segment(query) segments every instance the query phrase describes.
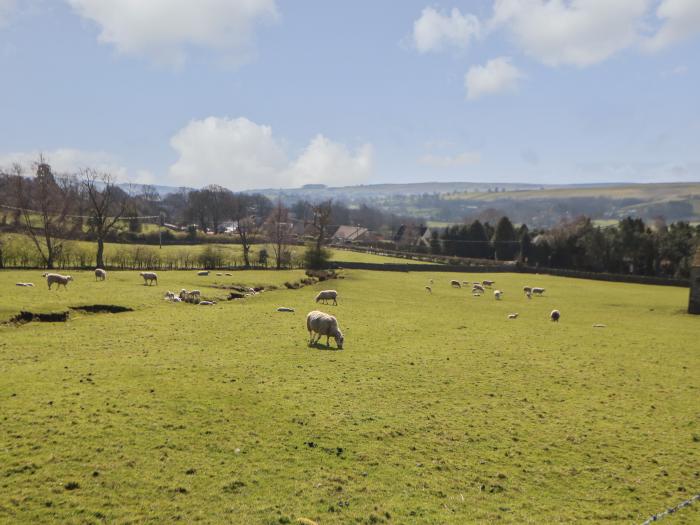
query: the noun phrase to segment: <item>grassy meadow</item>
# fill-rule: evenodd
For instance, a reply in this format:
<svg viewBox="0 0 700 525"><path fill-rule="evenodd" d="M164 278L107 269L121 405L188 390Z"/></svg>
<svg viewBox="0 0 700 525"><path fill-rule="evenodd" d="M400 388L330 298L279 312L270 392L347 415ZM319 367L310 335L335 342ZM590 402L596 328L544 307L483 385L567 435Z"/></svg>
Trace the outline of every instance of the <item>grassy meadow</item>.
<svg viewBox="0 0 700 525"><path fill-rule="evenodd" d="M21 311L58 312L73 306L100 304L127 306L134 311L116 314L72 313L68 323L0 324L0 523L201 523L287 524L304 517L319 524L374 523L638 523L700 491L700 317L686 316L687 289L514 274L493 275L504 300L451 288L448 281L482 279L488 275L345 271L344 278L296 290L278 289L245 299L204 306L168 303L161 298L166 290L199 288L205 297L224 298L221 284L277 285L303 277L303 271L244 271L229 277L198 277L195 272L159 272L159 286L145 287L137 272L110 272L106 282L95 282L91 272L71 272L75 279L66 290L48 292L39 271L0 271L0 321ZM318 290L332 287L340 291L339 305L317 307L337 316L345 337L345 349L308 348L305 317ZM700 504L665 519L674 524L700 523ZM545 296L527 300L520 291L525 284L547 288ZM553 307L563 313L559 324L547 320ZM35 288L16 288L15 282L35 282ZM278 306L293 307L294 313L276 312ZM423 289L433 277L433 294Z"/></svg>

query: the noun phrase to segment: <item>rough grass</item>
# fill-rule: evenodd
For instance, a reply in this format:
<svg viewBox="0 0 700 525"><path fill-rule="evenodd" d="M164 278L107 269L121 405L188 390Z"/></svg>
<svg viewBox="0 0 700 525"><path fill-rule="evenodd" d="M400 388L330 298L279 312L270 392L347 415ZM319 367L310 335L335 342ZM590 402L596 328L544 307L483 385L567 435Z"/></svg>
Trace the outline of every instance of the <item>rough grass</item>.
<svg viewBox="0 0 700 525"><path fill-rule="evenodd" d="M291 523L302 517L320 523L637 523L700 490L700 389L699 318L685 315L686 289L598 282L543 276L499 274L493 277L505 293L502 302L449 288L449 279L471 280L471 275L347 271L345 279L296 290L278 290L210 307L166 303L161 298L166 289L199 288L206 297L224 293L208 286L215 283L279 284L302 277L302 272L238 272L231 278L199 277L193 272L160 272L160 286L144 287L136 272L111 272L107 281L95 283L91 273L78 273L66 291L14 287L15 281L40 281L40 272L0 271L0 314L4 319L21 310L52 311L89 303L133 307L134 313L72 313L68 323L34 323L0 328L0 523L157 523L168 522ZM336 314L345 333L345 351L308 348L304 319L319 288L337 287L341 304L319 308ZM670 523L699 523L700 511L697 504L668 519ZM518 292L524 284L547 287L547 296L528 301ZM560 324L547 321L553 307L563 312ZM435 279L432 296L423 290L430 276ZM278 305L296 308L296 313L277 313ZM518 320L506 320L509 312L520 312Z"/></svg>

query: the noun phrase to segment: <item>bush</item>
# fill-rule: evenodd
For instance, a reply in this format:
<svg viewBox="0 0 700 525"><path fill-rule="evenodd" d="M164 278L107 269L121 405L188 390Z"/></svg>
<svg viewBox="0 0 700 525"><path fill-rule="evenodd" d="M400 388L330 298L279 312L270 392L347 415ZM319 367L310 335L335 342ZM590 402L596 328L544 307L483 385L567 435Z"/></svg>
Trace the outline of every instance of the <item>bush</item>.
<svg viewBox="0 0 700 525"><path fill-rule="evenodd" d="M328 266L328 264L331 258L331 252L324 248L318 249L313 245L308 245L304 254L304 267L310 269L322 269Z"/></svg>
<svg viewBox="0 0 700 525"><path fill-rule="evenodd" d="M197 258L200 265L201 266L206 269L213 269L218 268L223 266L223 256L222 251L218 248L210 245L206 245L203 249Z"/></svg>

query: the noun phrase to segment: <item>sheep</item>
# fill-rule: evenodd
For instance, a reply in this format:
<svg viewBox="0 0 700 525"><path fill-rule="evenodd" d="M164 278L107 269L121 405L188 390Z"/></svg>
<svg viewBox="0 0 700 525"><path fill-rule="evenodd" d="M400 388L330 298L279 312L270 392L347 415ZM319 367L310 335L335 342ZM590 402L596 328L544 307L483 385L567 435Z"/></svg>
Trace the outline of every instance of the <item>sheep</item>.
<svg viewBox="0 0 700 525"><path fill-rule="evenodd" d="M16 286L23 287L34 287L34 285L33 283L25 282L20 282L16 283Z"/></svg>
<svg viewBox="0 0 700 525"><path fill-rule="evenodd" d="M554 322L558 322L560 318L560 314L559 310L554 309L550 314L550 320Z"/></svg>
<svg viewBox="0 0 700 525"><path fill-rule="evenodd" d="M156 273L154 272L140 272L139 274L144 280L144 285L152 285L154 281L157 286L158 282L158 278Z"/></svg>
<svg viewBox="0 0 700 525"><path fill-rule="evenodd" d="M531 291L527 291L526 293L526 297L529 299L533 298L532 297L532 293Z"/></svg>
<svg viewBox="0 0 700 525"><path fill-rule="evenodd" d="M103 281L106 280L107 274L105 270L101 268L96 268L94 272L95 274L95 281L99 280Z"/></svg>
<svg viewBox="0 0 700 525"><path fill-rule="evenodd" d="M286 307L278 307L277 310L279 312L293 312L295 311L294 308Z"/></svg>
<svg viewBox="0 0 700 525"><path fill-rule="evenodd" d="M190 292L189 290L189 295L194 296L196 296L201 297L201 293L200 290L191 290Z"/></svg>
<svg viewBox="0 0 700 525"><path fill-rule="evenodd" d="M544 294L545 290L545 288L533 287L531 291L533 295L534 294L536 295L540 295Z"/></svg>
<svg viewBox="0 0 700 525"><path fill-rule="evenodd" d="M517 313L512 313L508 314L508 320L516 319L518 319L517 318L519 314Z"/></svg>
<svg viewBox="0 0 700 525"><path fill-rule="evenodd" d="M208 276L210 272L205 270L206 271L198 271L197 274L199 276Z"/></svg>
<svg viewBox="0 0 700 525"><path fill-rule="evenodd" d="M432 293L432 288L429 286L425 286L425 290L429 293Z"/></svg>
<svg viewBox="0 0 700 525"><path fill-rule="evenodd" d="M201 301L197 304L202 305L207 305L209 306L214 305L217 303L213 301L204 300L206 301Z"/></svg>
<svg viewBox="0 0 700 525"><path fill-rule="evenodd" d="M472 293L477 292L484 293L485 291L484 287L480 284L478 283L474 283L472 289Z"/></svg>
<svg viewBox="0 0 700 525"><path fill-rule="evenodd" d="M216 273L216 276L221 276L224 274L220 273Z"/></svg>
<svg viewBox="0 0 700 525"><path fill-rule="evenodd" d="M452 287L457 288L461 288L461 283L457 280L451 280L450 284L451 284Z"/></svg>
<svg viewBox="0 0 700 525"><path fill-rule="evenodd" d="M324 334L327 338L326 346L328 347L330 337L333 337L339 350L343 350L344 337L338 325L337 319L333 316L319 311L312 311L307 314L306 325L310 335L309 346L311 346L319 341Z"/></svg>
<svg viewBox="0 0 700 525"><path fill-rule="evenodd" d="M74 279L70 276L64 276L59 274L51 273L46 273L42 275L47 279L48 289L50 290L53 283L57 283L57 290L62 284L66 288L68 283Z"/></svg>
<svg viewBox="0 0 700 525"><path fill-rule="evenodd" d="M496 300L500 300L503 293L501 290L495 290L494 292L494 296Z"/></svg>
<svg viewBox="0 0 700 525"><path fill-rule="evenodd" d="M468 286L469 285L469 281L462 281L462 285L464 286Z"/></svg>
<svg viewBox="0 0 700 525"><path fill-rule="evenodd" d="M319 292L315 299L315 302L324 301L324 304L327 304L327 301L332 299L334 305L338 305L337 300L338 295L337 291L333 290L324 290Z"/></svg>
<svg viewBox="0 0 700 525"><path fill-rule="evenodd" d="M489 280L483 280L482 283L483 286L488 287L493 286L491 285L495 284L495 281Z"/></svg>
<svg viewBox="0 0 700 525"><path fill-rule="evenodd" d="M524 286L523 288L523 292L526 294L531 293L532 291L532 287L528 286Z"/></svg>
<svg viewBox="0 0 700 525"><path fill-rule="evenodd" d="M176 295L174 292L168 291L164 294L164 298L165 300L174 301Z"/></svg>

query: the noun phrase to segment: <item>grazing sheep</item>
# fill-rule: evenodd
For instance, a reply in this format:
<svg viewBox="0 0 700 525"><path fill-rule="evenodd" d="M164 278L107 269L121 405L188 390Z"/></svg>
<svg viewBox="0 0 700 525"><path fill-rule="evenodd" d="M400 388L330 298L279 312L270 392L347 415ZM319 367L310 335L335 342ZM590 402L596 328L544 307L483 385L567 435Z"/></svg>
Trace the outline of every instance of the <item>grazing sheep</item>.
<svg viewBox="0 0 700 525"><path fill-rule="evenodd" d="M309 342L309 346L311 346L319 341L324 334L327 338L326 346L329 346L329 341L330 337L334 337L338 349L342 350L344 339L342 332L339 328L337 320L334 316L318 311L311 311L307 316L306 323L310 338Z"/></svg>
<svg viewBox="0 0 700 525"><path fill-rule="evenodd" d="M232 276L232 274L230 273L225 273L225 276Z"/></svg>
<svg viewBox="0 0 700 525"><path fill-rule="evenodd" d="M531 291L527 291L526 293L526 297L529 299L533 298L532 297L532 293Z"/></svg>
<svg viewBox="0 0 700 525"><path fill-rule="evenodd" d="M482 283L483 286L488 287L493 286L491 285L495 284L495 281L489 280L483 280Z"/></svg>
<svg viewBox="0 0 700 525"><path fill-rule="evenodd" d="M450 286L457 288L461 288L461 283L457 280L451 280L450 284L452 285Z"/></svg>
<svg viewBox="0 0 700 525"><path fill-rule="evenodd" d="M432 293L432 288L429 286L425 286L425 288L428 293Z"/></svg>
<svg viewBox="0 0 700 525"><path fill-rule="evenodd" d="M558 322L560 318L560 314L559 310L554 309L550 314L550 317L551 321L556 322Z"/></svg>
<svg viewBox="0 0 700 525"><path fill-rule="evenodd" d="M174 301L177 296L174 292L168 291L164 294L164 299L170 301Z"/></svg>
<svg viewBox="0 0 700 525"><path fill-rule="evenodd" d="M188 293L192 296L201 296L201 292L198 290L192 290Z"/></svg>
<svg viewBox="0 0 700 525"><path fill-rule="evenodd" d="M95 274L95 281L99 280L103 281L106 280L107 274L105 270L100 268L96 268L94 272Z"/></svg>
<svg viewBox="0 0 700 525"><path fill-rule="evenodd" d="M198 271L197 274L199 276L208 276L210 272L208 271Z"/></svg>
<svg viewBox="0 0 700 525"><path fill-rule="evenodd" d="M494 292L494 296L496 300L500 300L503 293L503 292L499 290L495 290Z"/></svg>
<svg viewBox="0 0 700 525"><path fill-rule="evenodd" d="M51 273L46 273L42 276L46 277L49 290L51 289L53 283L57 283L57 290L62 284L66 288L68 283L74 279L70 276L64 276L59 274Z"/></svg>
<svg viewBox="0 0 700 525"><path fill-rule="evenodd" d="M531 293L532 291L532 287L528 286L524 286L523 288L523 292L526 294Z"/></svg>
<svg viewBox="0 0 700 525"><path fill-rule="evenodd" d="M473 294L475 292L484 293L485 291L484 287L480 284L478 283L474 283L472 289Z"/></svg>
<svg viewBox="0 0 700 525"><path fill-rule="evenodd" d="M545 290L545 288L533 287L531 291L533 295L534 294L536 295L540 295L544 294Z"/></svg>
<svg viewBox="0 0 700 525"><path fill-rule="evenodd" d="M323 301L327 305L327 301L332 299L334 305L337 305L337 299L338 295L337 291L333 290L324 290L319 292L315 299L315 302Z"/></svg>
<svg viewBox="0 0 700 525"><path fill-rule="evenodd" d="M158 282L158 278L156 273L154 272L140 272L139 274L144 280L144 285L152 285L154 281L157 286Z"/></svg>
<svg viewBox="0 0 700 525"><path fill-rule="evenodd" d="M508 319L517 319L517 318L519 314L517 313L510 313L512 314L508 314Z"/></svg>

